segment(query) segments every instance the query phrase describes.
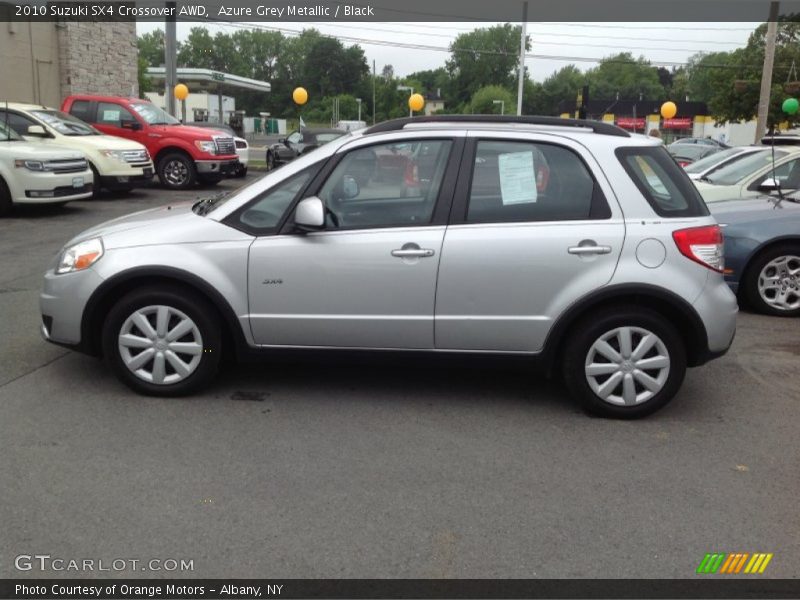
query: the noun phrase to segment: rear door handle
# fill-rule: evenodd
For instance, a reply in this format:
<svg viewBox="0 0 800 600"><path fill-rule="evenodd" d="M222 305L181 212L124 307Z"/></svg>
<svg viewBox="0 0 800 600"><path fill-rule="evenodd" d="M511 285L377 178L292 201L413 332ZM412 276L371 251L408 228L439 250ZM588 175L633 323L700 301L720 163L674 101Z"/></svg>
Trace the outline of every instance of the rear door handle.
<svg viewBox="0 0 800 600"><path fill-rule="evenodd" d="M568 253L576 255L610 254L612 249L610 246L602 245L598 245L585 245L573 246L568 248Z"/></svg>

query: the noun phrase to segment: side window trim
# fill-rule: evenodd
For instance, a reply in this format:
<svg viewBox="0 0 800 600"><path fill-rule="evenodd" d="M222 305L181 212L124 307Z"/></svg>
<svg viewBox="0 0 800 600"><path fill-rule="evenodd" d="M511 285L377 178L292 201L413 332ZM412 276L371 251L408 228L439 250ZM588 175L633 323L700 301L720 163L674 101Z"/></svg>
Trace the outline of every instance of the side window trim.
<svg viewBox="0 0 800 600"><path fill-rule="evenodd" d="M475 170L474 166L477 154L478 143L485 142L525 143L554 146L570 152L579 160L593 181L593 188L589 215L586 220L606 220L612 218L612 210L611 205L596 174L581 154L569 146L548 140L516 138L486 137L467 138L465 146L453 202L448 221L450 225L469 224L478 225L482 224L491 225L497 223L469 223L468 218L469 204ZM542 223L559 221L529 221ZM527 221L513 221L517 223L523 223Z"/></svg>

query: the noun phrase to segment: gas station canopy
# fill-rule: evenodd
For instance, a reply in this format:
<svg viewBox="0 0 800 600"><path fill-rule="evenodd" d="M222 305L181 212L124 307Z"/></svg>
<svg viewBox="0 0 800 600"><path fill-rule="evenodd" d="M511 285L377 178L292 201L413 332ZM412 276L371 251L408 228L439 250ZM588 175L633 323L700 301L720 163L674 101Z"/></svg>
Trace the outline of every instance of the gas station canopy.
<svg viewBox="0 0 800 600"><path fill-rule="evenodd" d="M192 92L199 92L204 91L219 94L233 94L238 90L245 90L265 92L271 92L271 86L269 82L257 80L232 74L218 72L210 69L194 68L177 68L177 80L187 85ZM149 67L146 72L147 76L154 80L163 82L165 78L165 67Z"/></svg>

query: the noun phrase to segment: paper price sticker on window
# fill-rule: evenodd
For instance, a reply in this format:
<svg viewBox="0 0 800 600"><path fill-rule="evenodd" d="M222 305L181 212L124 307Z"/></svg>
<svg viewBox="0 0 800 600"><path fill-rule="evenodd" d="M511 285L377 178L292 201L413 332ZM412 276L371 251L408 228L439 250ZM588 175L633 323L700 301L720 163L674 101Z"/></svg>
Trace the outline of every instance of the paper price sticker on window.
<svg viewBox="0 0 800 600"><path fill-rule="evenodd" d="M103 122L111 122L120 121L120 117L121 111L117 110L107 110L107 109L103 111Z"/></svg>
<svg viewBox="0 0 800 600"><path fill-rule="evenodd" d="M537 192L533 153L528 151L503 154L498 155L498 166L502 200L503 205L509 205L527 203L535 203L537 199Z"/></svg>

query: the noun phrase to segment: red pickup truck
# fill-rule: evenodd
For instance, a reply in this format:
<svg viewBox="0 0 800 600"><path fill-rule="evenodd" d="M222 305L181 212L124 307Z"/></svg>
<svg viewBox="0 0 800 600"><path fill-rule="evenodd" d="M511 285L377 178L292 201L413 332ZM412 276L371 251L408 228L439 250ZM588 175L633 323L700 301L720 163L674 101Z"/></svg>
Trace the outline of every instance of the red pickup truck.
<svg viewBox="0 0 800 600"><path fill-rule="evenodd" d="M104 133L136 141L146 146L154 161L156 172L162 185L170 189L185 189L197 183L215 184L227 175L234 175L238 161L234 139L224 132L181 125L179 121L149 101L133 98L90 95L71 95L63 101L62 110L92 125Z"/></svg>

